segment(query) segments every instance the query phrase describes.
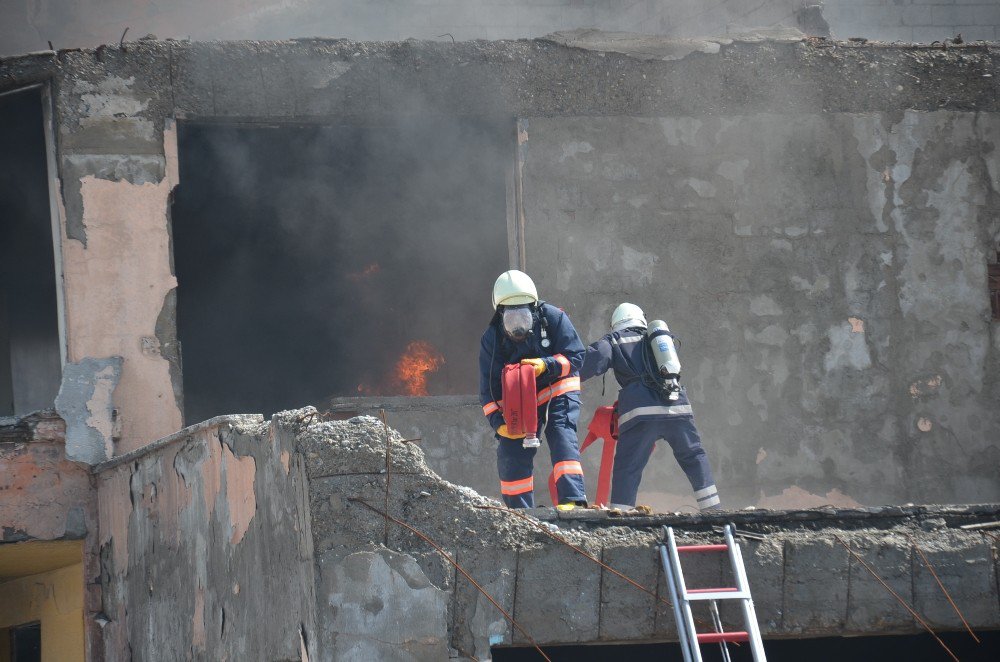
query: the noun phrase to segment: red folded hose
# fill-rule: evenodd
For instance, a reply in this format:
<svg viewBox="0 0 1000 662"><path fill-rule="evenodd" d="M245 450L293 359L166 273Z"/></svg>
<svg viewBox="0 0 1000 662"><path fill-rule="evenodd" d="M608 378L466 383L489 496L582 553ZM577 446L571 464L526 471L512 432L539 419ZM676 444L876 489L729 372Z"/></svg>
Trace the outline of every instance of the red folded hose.
<svg viewBox="0 0 1000 662"><path fill-rule="evenodd" d="M538 421L537 410L536 379L533 365L509 364L504 367L501 378L502 382L503 413L504 419L508 432L515 435L537 434Z"/></svg>

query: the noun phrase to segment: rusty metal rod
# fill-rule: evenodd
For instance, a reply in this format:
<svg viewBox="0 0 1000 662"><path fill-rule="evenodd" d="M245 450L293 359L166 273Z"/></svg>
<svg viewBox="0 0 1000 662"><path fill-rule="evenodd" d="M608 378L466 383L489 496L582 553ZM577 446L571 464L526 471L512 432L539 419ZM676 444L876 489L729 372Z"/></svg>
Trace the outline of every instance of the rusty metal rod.
<svg viewBox="0 0 1000 662"><path fill-rule="evenodd" d="M970 627L964 616L939 578L933 567L916 542L910 534L905 534L911 543L912 547L916 550L925 566L930 572L954 610L958 615L962 621L970 635L975 640L977 644L981 643L980 640Z"/></svg>
<svg viewBox="0 0 1000 662"><path fill-rule="evenodd" d="M513 509L505 507L485 505L480 505L476 508L501 511L514 515L530 523L551 538L564 545L622 579L634 587L652 596L658 601L672 608L672 603L661 597L655 592L643 586L631 578L603 562L582 549L574 545L567 540L554 534L541 522L520 513ZM711 624L701 619L693 619L700 625L711 627Z"/></svg>
<svg viewBox="0 0 1000 662"><path fill-rule="evenodd" d="M846 543L838 536L834 537L885 589L917 620L937 641L955 662L960 662L959 658L950 649L916 611L907 603Z"/></svg>
<svg viewBox="0 0 1000 662"><path fill-rule="evenodd" d="M384 430L385 442L385 493L384 506L385 512L384 543L388 548L389 538L389 514L390 480L391 473L390 458L390 437L384 409L379 410Z"/></svg>
<svg viewBox="0 0 1000 662"><path fill-rule="evenodd" d="M490 601L493 605L534 647L547 662L551 662L551 660L540 647L536 640L519 624L512 617L498 602L475 581L467 571L440 546L423 533L410 525L388 514L380 511L360 498L348 497L348 501L358 503L379 514L384 515L385 518L405 528L429 544L447 561L453 566L485 597Z"/></svg>

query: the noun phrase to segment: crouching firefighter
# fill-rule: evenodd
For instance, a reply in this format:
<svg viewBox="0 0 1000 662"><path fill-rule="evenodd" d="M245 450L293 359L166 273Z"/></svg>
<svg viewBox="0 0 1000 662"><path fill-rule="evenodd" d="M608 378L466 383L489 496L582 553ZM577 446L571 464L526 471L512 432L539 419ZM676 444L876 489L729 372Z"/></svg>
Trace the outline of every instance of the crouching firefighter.
<svg viewBox="0 0 1000 662"><path fill-rule="evenodd" d="M497 438L497 461L502 497L507 506L513 508L534 508L533 461L537 449L522 441L525 435L509 431L504 421L501 382L504 366L510 364L529 364L533 366L536 380L538 432L542 430L550 451L561 510L586 505L584 479L578 444L577 427L580 408L580 384L579 369L584 360L585 349L568 316L558 308L539 300L535 286L530 277L521 271L511 270L500 275L493 288L493 304L496 312L482 337L480 355L480 399L484 412Z"/></svg>
<svg viewBox="0 0 1000 662"><path fill-rule="evenodd" d="M672 336L664 321L653 321L648 328L643 312L637 305L621 303L611 317L611 332L588 347L580 376L585 380L612 370L621 388L618 401L619 436L612 471L611 506L625 509L634 507L643 471L658 440L665 439L691 484L699 508L703 510L721 508L720 501L709 463L693 420L693 410L680 383L680 366Z"/></svg>

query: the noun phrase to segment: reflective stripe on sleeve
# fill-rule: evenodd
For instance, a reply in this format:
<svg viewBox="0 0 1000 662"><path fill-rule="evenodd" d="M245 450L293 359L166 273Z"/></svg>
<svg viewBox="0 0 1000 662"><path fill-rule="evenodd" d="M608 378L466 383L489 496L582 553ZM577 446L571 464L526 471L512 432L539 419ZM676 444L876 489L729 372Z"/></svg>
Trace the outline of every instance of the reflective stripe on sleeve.
<svg viewBox="0 0 1000 662"><path fill-rule="evenodd" d="M693 414L693 410L691 405L658 406L653 406L639 407L624 414L619 417L619 426L623 425L633 418L640 416L665 415L674 415Z"/></svg>
<svg viewBox="0 0 1000 662"><path fill-rule="evenodd" d="M553 470L554 480L558 481L563 475L583 475L583 471L582 466L579 461L563 461L556 463Z"/></svg>
<svg viewBox="0 0 1000 662"><path fill-rule="evenodd" d="M499 402L494 401L487 404L483 406L484 415L488 416L495 412L500 411L501 407Z"/></svg>
<svg viewBox="0 0 1000 662"><path fill-rule="evenodd" d="M576 376L563 379L539 391L537 395L537 405L540 406L546 403L552 398L567 393L580 390L580 376Z"/></svg>
<svg viewBox="0 0 1000 662"><path fill-rule="evenodd" d="M612 337L611 342L615 344L629 344L639 342L645 337L640 335L626 338L622 338L616 339Z"/></svg>
<svg viewBox="0 0 1000 662"><path fill-rule="evenodd" d="M557 354L552 357L560 364L561 370L560 377L564 377L568 375L571 369L571 365L569 361L566 357L561 354Z"/></svg>
<svg viewBox="0 0 1000 662"><path fill-rule="evenodd" d="M511 496L533 491L533 477L528 477L530 478L512 481L500 481L501 489L501 493L505 495Z"/></svg>

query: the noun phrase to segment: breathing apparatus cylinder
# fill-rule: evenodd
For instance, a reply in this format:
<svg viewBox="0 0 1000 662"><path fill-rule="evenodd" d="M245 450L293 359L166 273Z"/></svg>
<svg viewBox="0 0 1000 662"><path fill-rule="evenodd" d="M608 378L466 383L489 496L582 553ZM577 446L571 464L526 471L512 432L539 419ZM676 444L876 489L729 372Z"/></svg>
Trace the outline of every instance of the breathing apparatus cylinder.
<svg viewBox="0 0 1000 662"><path fill-rule="evenodd" d="M681 367L673 339L669 332L669 328L663 320L654 320L647 325L647 336L659 376L666 381L665 390L667 391L669 400L678 400L680 392L679 380L681 371Z"/></svg>

